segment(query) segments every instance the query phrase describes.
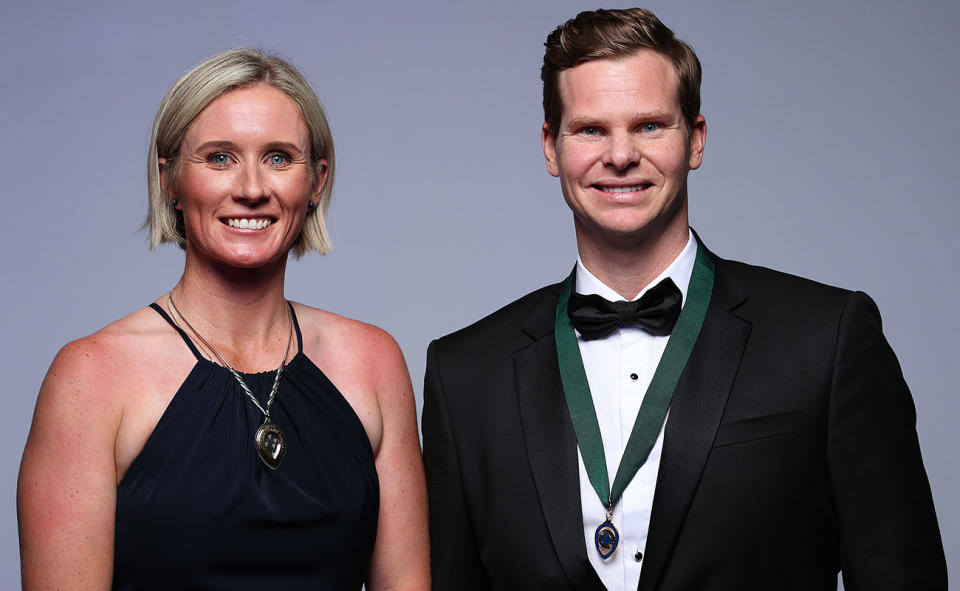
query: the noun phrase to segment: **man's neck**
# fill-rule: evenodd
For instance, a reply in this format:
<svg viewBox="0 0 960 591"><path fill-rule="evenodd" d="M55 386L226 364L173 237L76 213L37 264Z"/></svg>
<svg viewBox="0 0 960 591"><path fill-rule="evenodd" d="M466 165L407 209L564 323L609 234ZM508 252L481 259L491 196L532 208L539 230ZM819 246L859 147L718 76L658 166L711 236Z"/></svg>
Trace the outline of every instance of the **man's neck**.
<svg viewBox="0 0 960 591"><path fill-rule="evenodd" d="M625 299L631 300L670 265L684 249L689 238L689 230L685 225L682 230L669 233L647 243L641 242L627 244L604 241L589 240L577 229L578 252L582 263L590 273Z"/></svg>

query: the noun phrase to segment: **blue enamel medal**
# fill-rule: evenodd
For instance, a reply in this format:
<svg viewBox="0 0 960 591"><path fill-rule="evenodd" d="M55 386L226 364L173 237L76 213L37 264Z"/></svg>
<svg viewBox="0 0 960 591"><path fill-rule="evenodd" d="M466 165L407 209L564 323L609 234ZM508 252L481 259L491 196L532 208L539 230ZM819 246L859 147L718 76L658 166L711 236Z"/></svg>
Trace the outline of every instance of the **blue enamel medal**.
<svg viewBox="0 0 960 591"><path fill-rule="evenodd" d="M619 534L616 528L611 521L612 515L612 511L608 510L606 520L598 526L595 532L595 546L602 559L606 560L613 555L619 544Z"/></svg>

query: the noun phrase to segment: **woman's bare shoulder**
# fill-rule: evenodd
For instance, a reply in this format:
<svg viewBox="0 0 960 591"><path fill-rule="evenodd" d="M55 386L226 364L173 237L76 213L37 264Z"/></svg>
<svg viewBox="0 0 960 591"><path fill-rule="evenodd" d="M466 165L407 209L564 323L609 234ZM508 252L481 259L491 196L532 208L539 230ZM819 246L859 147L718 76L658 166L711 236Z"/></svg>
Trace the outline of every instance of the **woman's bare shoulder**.
<svg viewBox="0 0 960 591"><path fill-rule="evenodd" d="M396 341L388 332L374 325L324 310L296 303L295 308L307 348L307 342L313 345L326 345L328 352L339 351L341 355L347 355L366 364L373 359L379 361L375 365L398 358L402 361L402 354Z"/></svg>
<svg viewBox="0 0 960 591"><path fill-rule="evenodd" d="M165 361L163 352L169 348L162 345L170 341L172 332L161 317L155 312L147 308L141 308L87 336L72 341L63 346L55 357L45 378L41 392L61 391L66 384L72 393L89 399L104 398L103 404L121 402L115 395L118 389L122 389L131 374L139 373L147 365L162 365Z"/></svg>
<svg viewBox="0 0 960 591"><path fill-rule="evenodd" d="M374 411L379 416L380 409L391 406L398 398L402 401L408 394L412 396L408 369L400 347L389 333L374 325L345 317L331 312L296 304L296 310L304 337L304 352L331 380L351 403L362 419L366 412ZM376 439L380 436L375 433L371 439Z"/></svg>

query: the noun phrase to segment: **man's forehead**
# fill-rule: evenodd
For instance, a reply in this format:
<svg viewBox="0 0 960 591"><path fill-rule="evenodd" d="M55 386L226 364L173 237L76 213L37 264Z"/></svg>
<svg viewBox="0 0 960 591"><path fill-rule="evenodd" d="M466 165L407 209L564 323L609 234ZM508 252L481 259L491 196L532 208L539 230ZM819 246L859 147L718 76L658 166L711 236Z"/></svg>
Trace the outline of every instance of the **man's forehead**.
<svg viewBox="0 0 960 591"><path fill-rule="evenodd" d="M664 102L675 103L678 108L679 78L673 65L667 57L654 51L644 49L624 57L606 58L588 61L558 73L558 87L565 110L580 105L586 106L620 96L625 100L638 100L644 102L659 103Z"/></svg>
<svg viewBox="0 0 960 591"><path fill-rule="evenodd" d="M662 78L666 81L678 82L677 72L673 64L667 56L651 49L641 49L627 55L601 58L589 60L568 69L562 70L558 73L558 80L561 84L566 80L572 77L592 77L598 82L620 78L648 82L653 76Z"/></svg>

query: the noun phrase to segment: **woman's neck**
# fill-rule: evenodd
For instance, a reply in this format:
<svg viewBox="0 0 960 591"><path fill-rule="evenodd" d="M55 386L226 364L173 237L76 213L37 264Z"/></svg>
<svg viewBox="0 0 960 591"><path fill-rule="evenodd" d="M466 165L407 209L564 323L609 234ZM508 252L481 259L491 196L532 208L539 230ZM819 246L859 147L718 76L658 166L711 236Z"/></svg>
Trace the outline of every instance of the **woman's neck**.
<svg viewBox="0 0 960 591"><path fill-rule="evenodd" d="M183 275L170 293L176 306L175 317L182 315L178 320L184 319L237 369L261 371L264 367L276 366L286 347L290 329L289 313L284 295L284 280L286 260L282 259L271 265L254 269L243 269L209 264L188 252Z"/></svg>

